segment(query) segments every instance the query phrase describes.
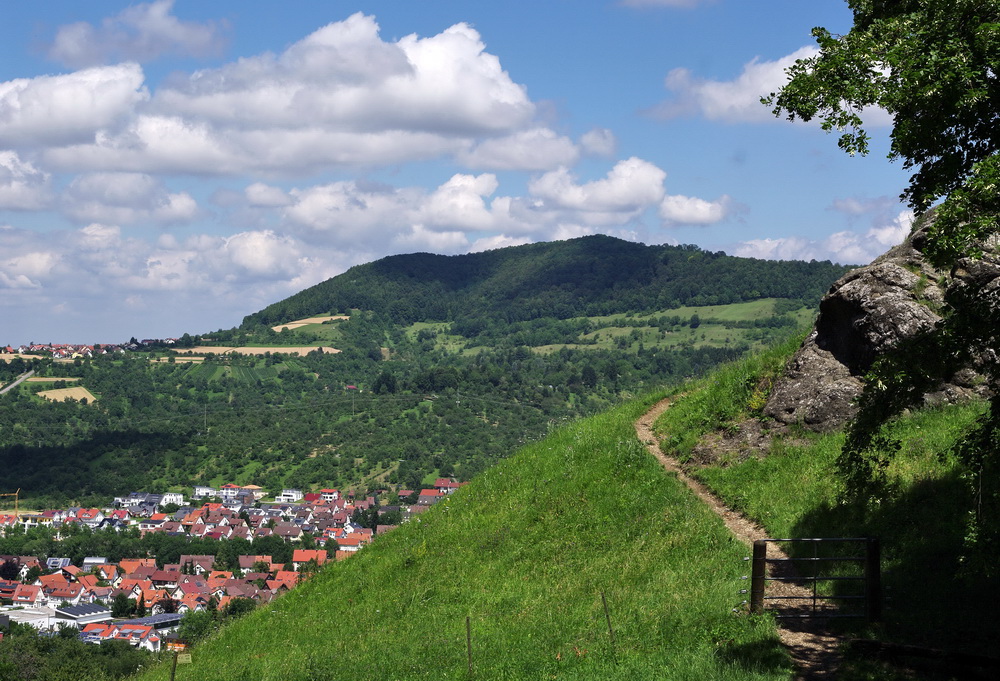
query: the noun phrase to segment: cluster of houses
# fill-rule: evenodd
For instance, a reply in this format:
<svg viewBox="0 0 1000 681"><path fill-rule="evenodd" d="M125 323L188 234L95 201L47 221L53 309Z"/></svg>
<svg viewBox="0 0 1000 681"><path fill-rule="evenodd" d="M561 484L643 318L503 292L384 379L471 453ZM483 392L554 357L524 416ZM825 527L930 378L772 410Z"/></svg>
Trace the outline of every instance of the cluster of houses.
<svg viewBox="0 0 1000 681"><path fill-rule="evenodd" d="M147 339L139 340L133 339L126 343L106 344L71 344L67 343L25 344L17 346L0 346L0 354L41 355L51 356L56 359L75 359L92 358L99 355L118 354L128 351L139 351L157 345L171 347L179 341L175 337L164 339Z"/></svg>
<svg viewBox="0 0 1000 681"><path fill-rule="evenodd" d="M75 524L97 530L123 530L134 526L142 535L158 532L221 540L241 538L251 541L259 537L277 536L287 542L299 542L308 532L319 546L336 545L338 552L354 552L370 541L370 531L351 525L350 520L356 511L367 511L377 505L374 495L357 501L351 491L342 496L337 488L305 493L299 490L285 489L271 502L263 502L264 492L260 487L228 484L219 488L195 487L193 500L218 499L201 503L199 507L187 505L181 493L155 494L136 491L125 497L115 497L113 508L72 508L18 513L0 512L0 533L25 530L36 527L50 527L58 532L68 525ZM401 521L421 512L458 488L460 483L444 478L437 480L434 487L418 491L399 490L399 499L413 499L414 503L379 507L380 514L397 512Z"/></svg>
<svg viewBox="0 0 1000 681"><path fill-rule="evenodd" d="M100 557L86 558L82 566L74 566L65 558L49 558L43 567L51 572L39 575L32 583L23 583L33 569L43 565L35 556L0 556L0 561L14 561L19 565L21 581L0 580L0 599L11 604L6 616L43 628L52 628L61 624L77 626L86 641L97 643L118 639L155 651L160 649L159 627L139 621L113 622L111 606L123 594L141 612L153 616L175 614L167 620L176 625L184 613L215 608L222 610L234 599L243 598L258 604L267 602L296 586L309 565L318 567L326 563L329 555L325 549L294 550L291 564L275 564L268 555L245 555L239 557L240 571L217 570L214 555L182 555L177 563L157 566L155 559L129 559L111 563Z"/></svg>
<svg viewBox="0 0 1000 681"><path fill-rule="evenodd" d="M47 355L57 359L64 359L91 358L96 356L117 353L123 353L129 349L139 349L137 348L128 348L126 344L95 344L91 345L83 344L26 344L18 346L0 346L0 353L9 354L32 355Z"/></svg>
<svg viewBox="0 0 1000 681"><path fill-rule="evenodd" d="M152 616L220 608L236 597L264 603L297 585L305 566L320 567L330 559L343 560L395 525L377 525L374 530L351 521L356 511L368 511L378 504L374 496L355 501L353 492L325 489L315 492L286 489L271 502L263 502L264 492L260 487L226 484L220 488L196 487L193 498L203 500L200 506L188 505L180 493L156 494L137 492L115 499L114 508L73 508L36 512L0 513L0 532L20 531L39 526L49 526L57 533L74 524L109 532L135 526L142 535L158 532L219 540L276 536L291 544L310 534L316 548L293 550L291 564L275 564L270 556L239 556L239 572L220 569L213 555L182 555L178 563L158 566L154 558L123 560L116 564L99 557L87 558L77 567L67 558L51 557L44 561L31 556L0 556L0 563L14 562L18 570L17 580L0 580L0 600L16 610L9 613L12 618L44 629L67 623L79 627L85 640L97 643L108 640L123 640L158 651L163 633L153 624L140 621L112 622L110 606L121 593ZM425 510L461 485L453 480L442 478L433 487L419 491L399 490L399 496L414 503L377 507L380 513L398 510L401 521ZM52 612L39 618L39 608Z"/></svg>

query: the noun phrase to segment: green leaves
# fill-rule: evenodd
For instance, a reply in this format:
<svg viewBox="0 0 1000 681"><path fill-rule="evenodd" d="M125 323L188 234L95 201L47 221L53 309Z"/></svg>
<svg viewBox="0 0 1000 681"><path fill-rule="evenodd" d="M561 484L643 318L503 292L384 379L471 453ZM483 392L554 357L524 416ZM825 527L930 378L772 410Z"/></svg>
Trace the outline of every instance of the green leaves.
<svg viewBox="0 0 1000 681"><path fill-rule="evenodd" d="M902 159L904 167L917 169L903 195L920 212L962 185L977 165L998 151L1000 135L997 128L999 83L994 67L1000 54L1000 2L981 0L917 0L906 2L864 2L856 0L849 3L855 13L855 26L847 35L835 36L822 27L812 30L820 51L814 58L800 60L788 70L790 81L781 91L762 100L777 114L808 121L818 117L824 130L842 132L837 144L849 154L867 154L869 138L860 113L867 107L880 107L893 116L891 159Z"/></svg>
<svg viewBox="0 0 1000 681"><path fill-rule="evenodd" d="M982 256L981 244L997 231L1000 212L1000 158L992 156L973 166L971 174L964 184L953 192L939 208L929 231L929 240L926 254L937 267L945 267L964 257L978 258Z"/></svg>

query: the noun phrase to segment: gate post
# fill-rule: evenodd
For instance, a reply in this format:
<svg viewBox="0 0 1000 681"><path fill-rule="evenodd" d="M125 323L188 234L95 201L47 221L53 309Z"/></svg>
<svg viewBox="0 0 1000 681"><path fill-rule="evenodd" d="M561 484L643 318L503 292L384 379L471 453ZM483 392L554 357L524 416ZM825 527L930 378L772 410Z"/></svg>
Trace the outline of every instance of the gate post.
<svg viewBox="0 0 1000 681"><path fill-rule="evenodd" d="M765 585L766 581L766 563L767 543L763 540L756 540L753 544L753 548L750 597L750 612L753 614L759 614L763 613Z"/></svg>
<svg viewBox="0 0 1000 681"><path fill-rule="evenodd" d="M865 574L865 593L866 615L869 622L881 622L881 580L880 557L880 543L878 538L870 537L866 541Z"/></svg>

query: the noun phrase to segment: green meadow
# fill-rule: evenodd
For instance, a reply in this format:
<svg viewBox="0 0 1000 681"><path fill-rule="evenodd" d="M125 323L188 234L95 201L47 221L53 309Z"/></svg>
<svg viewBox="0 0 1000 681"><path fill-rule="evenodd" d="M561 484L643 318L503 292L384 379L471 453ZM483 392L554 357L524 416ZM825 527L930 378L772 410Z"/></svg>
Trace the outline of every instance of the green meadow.
<svg viewBox="0 0 1000 681"><path fill-rule="evenodd" d="M193 663L178 668L177 679L287 681L340 678L390 679L467 678L473 679L691 679L736 680L788 678L789 665L769 617L749 617L739 607L746 548L731 538L720 521L656 463L636 437L633 422L661 396L650 396L560 429L491 468L448 499L347 560L327 567L304 585L233 624L193 649ZM169 679L167 664L142 674L141 679Z"/></svg>

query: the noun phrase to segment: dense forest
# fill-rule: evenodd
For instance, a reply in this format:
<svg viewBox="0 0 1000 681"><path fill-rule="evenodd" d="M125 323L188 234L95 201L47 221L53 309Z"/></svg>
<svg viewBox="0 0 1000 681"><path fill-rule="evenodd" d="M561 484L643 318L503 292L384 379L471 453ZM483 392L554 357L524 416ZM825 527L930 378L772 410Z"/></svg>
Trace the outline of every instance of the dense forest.
<svg viewBox="0 0 1000 681"><path fill-rule="evenodd" d="M453 475L466 480L558 422L596 411L617 399L618 390L695 375L742 352L746 348L652 349L630 355L621 352L566 350L541 357L524 347L484 352L471 357L417 349L404 361L376 362L360 353L312 354L302 357L220 357L197 365L178 362L151 363L144 357L105 358L66 365L38 362L37 372L78 378L101 398L93 404L43 402L26 390L5 395L0 417L0 483L40 503L106 503L109 496L142 489L184 489L199 483L255 483L277 493L282 487L345 486L378 487L387 482L415 488L434 475ZM366 386L363 392L345 387L350 385Z"/></svg>
<svg viewBox="0 0 1000 681"><path fill-rule="evenodd" d="M602 235L595 235L559 242L534 244L456 256L446 256L423 253L392 256L361 265L244 318L243 329L267 326L329 311L360 309L378 311L398 325L424 320L453 321L469 328L547 318L564 319L629 311L641 312L742 302L763 298L780 298L815 302L847 268L827 262L782 262L733 257L720 252L712 253L693 246L649 246Z"/></svg>

